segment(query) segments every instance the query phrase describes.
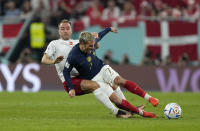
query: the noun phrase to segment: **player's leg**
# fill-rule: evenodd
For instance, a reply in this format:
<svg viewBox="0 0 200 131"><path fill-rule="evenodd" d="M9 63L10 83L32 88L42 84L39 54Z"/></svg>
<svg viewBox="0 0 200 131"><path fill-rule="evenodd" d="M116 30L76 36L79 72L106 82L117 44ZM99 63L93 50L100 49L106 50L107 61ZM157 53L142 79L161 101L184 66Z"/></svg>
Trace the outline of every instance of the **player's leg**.
<svg viewBox="0 0 200 131"><path fill-rule="evenodd" d="M109 99L109 97L104 93L100 87L99 83L98 83L94 81L86 80L82 80L81 85L81 89L88 92L93 92L93 93L97 99L109 109L116 115L118 111L119 110L115 107L114 106Z"/></svg>
<svg viewBox="0 0 200 131"><path fill-rule="evenodd" d="M78 96L90 93L93 91L85 90L87 89L81 87L81 84L83 81L84 80L77 77L75 77L71 79L72 81L73 87L74 85L75 95ZM64 82L63 85L65 89L65 91L69 93L69 90L66 82ZM95 86L95 83L94 83L91 88L98 88L99 87L97 83Z"/></svg>
<svg viewBox="0 0 200 131"><path fill-rule="evenodd" d="M101 84L103 83L97 83L93 81L87 80L82 80L81 84L81 88L83 91L92 92L93 92L93 93L98 100L110 110L114 114L118 117L125 118L129 118L131 115L124 112L115 107L111 101L110 100L109 98L110 94L114 91L110 88L111 89L106 92L106 93L102 90L103 89L99 87L103 86Z"/></svg>
<svg viewBox="0 0 200 131"><path fill-rule="evenodd" d="M126 101L126 98L118 85L113 85L112 88L114 91L114 92L118 93L117 94L121 99L125 99Z"/></svg>
<svg viewBox="0 0 200 131"><path fill-rule="evenodd" d="M119 107L121 109L132 112L133 113L135 113L144 117L148 117L153 118L157 116L153 113L144 111L143 109L139 108L136 107L132 105L126 100L122 99L114 92L113 92L110 97L109 97L111 101L117 105L117 107Z"/></svg>
<svg viewBox="0 0 200 131"><path fill-rule="evenodd" d="M109 85L113 85L115 84L121 87L124 87L125 88L130 92L138 95L149 101L153 106L157 106L159 103L158 99L156 99L152 97L136 84L133 82L125 79L119 76L119 74L115 71L108 65L104 66L102 70L99 72L102 73L103 79L105 82L111 84Z"/></svg>
<svg viewBox="0 0 200 131"><path fill-rule="evenodd" d="M110 100L108 96L105 94L97 83L93 81L80 79L78 78L72 78L72 84L74 85L75 93L75 94L79 96L79 95L83 95L88 93L92 93L93 92L96 98L109 109L114 113L117 117L126 118L130 117L130 114L126 114L126 113L116 108ZM63 84L66 91L67 92L69 92L69 90L67 86L67 84L65 81Z"/></svg>
<svg viewBox="0 0 200 131"><path fill-rule="evenodd" d="M112 84L110 84L114 82L110 81L112 79L109 77L113 75L111 74L110 73L109 69L106 68L110 66L108 65L105 66L101 69L101 71L91 80L95 81L108 83L116 93L117 93L120 98L125 99L126 99L123 93L118 85ZM105 71L106 73L108 70L109 74L108 75L104 75ZM110 79L107 78L108 76L109 78ZM107 77L104 77L105 76Z"/></svg>
<svg viewBox="0 0 200 131"><path fill-rule="evenodd" d="M125 79L120 76L118 76L114 79L114 83L121 86L125 88L130 92L134 94L136 94L142 97L148 101L154 106L157 106L159 104L159 100L151 96L141 88L135 83L131 81Z"/></svg>
<svg viewBox="0 0 200 131"><path fill-rule="evenodd" d="M82 90L87 93L91 93L95 90L99 88L100 88L99 84L94 81L88 80L82 80L80 84L81 90Z"/></svg>

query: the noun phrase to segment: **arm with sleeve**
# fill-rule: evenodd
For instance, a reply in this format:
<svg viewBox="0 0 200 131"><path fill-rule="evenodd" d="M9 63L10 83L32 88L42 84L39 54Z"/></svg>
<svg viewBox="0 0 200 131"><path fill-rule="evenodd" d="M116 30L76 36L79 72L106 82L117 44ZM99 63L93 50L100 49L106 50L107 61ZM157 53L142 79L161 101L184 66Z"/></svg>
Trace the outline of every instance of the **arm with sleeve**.
<svg viewBox="0 0 200 131"><path fill-rule="evenodd" d="M109 32L112 30L110 29L112 28L108 27L102 31L98 33L98 37L99 38L95 39L95 47L99 41Z"/></svg>
<svg viewBox="0 0 200 131"><path fill-rule="evenodd" d="M72 82L70 73L73 67L73 66L74 65L69 63L71 62L67 61L64 68L63 73L65 80L67 83L67 88L68 86L69 90L74 89ZM69 59L68 58L68 60L69 60Z"/></svg>

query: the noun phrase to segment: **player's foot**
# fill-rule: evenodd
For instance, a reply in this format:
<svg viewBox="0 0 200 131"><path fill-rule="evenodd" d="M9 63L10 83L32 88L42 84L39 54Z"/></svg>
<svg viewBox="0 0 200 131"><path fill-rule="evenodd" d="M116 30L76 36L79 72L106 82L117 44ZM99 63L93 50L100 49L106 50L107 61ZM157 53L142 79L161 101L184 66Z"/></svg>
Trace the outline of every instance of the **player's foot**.
<svg viewBox="0 0 200 131"><path fill-rule="evenodd" d="M139 109L143 110L145 107L143 104L139 106L136 107Z"/></svg>
<svg viewBox="0 0 200 131"><path fill-rule="evenodd" d="M143 105L143 104L136 107L141 110L142 110L146 107ZM131 111L130 112L133 116L135 113Z"/></svg>
<svg viewBox="0 0 200 131"><path fill-rule="evenodd" d="M157 115L151 112L149 112L143 111L143 117L155 118L156 116Z"/></svg>
<svg viewBox="0 0 200 131"><path fill-rule="evenodd" d="M156 107L159 103L159 100L153 97L151 97L150 96L149 101L152 105Z"/></svg>
<svg viewBox="0 0 200 131"><path fill-rule="evenodd" d="M125 112L121 110L118 110L118 112L116 116L116 117L121 118L129 118L133 115L131 113Z"/></svg>

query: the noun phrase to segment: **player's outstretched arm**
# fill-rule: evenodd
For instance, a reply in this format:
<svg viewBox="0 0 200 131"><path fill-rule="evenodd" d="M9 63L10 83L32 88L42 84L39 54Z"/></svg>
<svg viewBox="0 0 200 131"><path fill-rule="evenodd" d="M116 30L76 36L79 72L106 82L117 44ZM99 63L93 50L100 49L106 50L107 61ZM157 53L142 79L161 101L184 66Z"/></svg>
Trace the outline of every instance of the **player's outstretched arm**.
<svg viewBox="0 0 200 131"><path fill-rule="evenodd" d="M118 33L118 32L117 28L113 27L109 27L111 28L111 32Z"/></svg>
<svg viewBox="0 0 200 131"><path fill-rule="evenodd" d="M60 56L58 57L54 60L50 59L50 56L49 58L48 54L45 53L42 58L41 63L46 64L56 64L61 62L64 58L64 56Z"/></svg>
<svg viewBox="0 0 200 131"><path fill-rule="evenodd" d="M111 32L118 33L118 32L117 28L113 27L108 27L106 28L102 31L98 33L98 38L95 39L96 44L96 48L97 50L100 46L99 42L107 33L111 31Z"/></svg>
<svg viewBox="0 0 200 131"><path fill-rule="evenodd" d="M102 31L98 33L98 39L97 37L96 42L99 42L107 33L111 31L112 32L117 33L119 31L114 27L108 27L106 28Z"/></svg>

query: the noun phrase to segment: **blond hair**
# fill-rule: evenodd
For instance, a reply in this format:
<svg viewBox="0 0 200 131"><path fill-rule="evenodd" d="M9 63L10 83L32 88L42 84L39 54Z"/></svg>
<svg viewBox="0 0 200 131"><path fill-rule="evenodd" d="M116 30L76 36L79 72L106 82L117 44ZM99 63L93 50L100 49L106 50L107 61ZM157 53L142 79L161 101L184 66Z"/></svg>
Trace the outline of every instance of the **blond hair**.
<svg viewBox="0 0 200 131"><path fill-rule="evenodd" d="M68 19L65 19L61 20L61 21L58 25L58 29L60 25L62 23L69 23L71 26L71 21L67 20Z"/></svg>
<svg viewBox="0 0 200 131"><path fill-rule="evenodd" d="M82 41L82 43L87 44L89 40L90 41L93 41L95 39L93 35L89 32L82 32L80 35L79 40L80 44Z"/></svg>

